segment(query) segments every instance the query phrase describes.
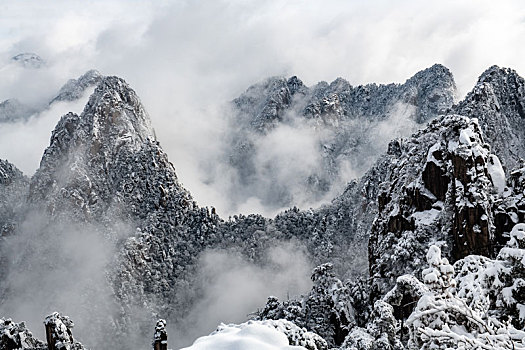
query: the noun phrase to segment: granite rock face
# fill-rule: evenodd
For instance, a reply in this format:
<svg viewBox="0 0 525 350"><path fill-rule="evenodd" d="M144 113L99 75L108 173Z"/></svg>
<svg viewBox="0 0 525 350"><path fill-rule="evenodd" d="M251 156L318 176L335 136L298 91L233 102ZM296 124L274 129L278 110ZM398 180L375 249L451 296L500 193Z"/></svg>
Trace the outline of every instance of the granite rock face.
<svg viewBox="0 0 525 350"><path fill-rule="evenodd" d="M490 147L485 143L477 120L455 115L450 115L432 122L423 130L402 142L400 146L401 152L388 170L387 180L382 183L378 198L379 210L370 232L369 247L370 274L377 295L382 295L392 288L398 276L417 271L429 245L438 242L444 246L443 250L452 262L471 254L494 256L495 230L492 206L498 196L496 185L504 174L498 158L490 152Z"/></svg>
<svg viewBox="0 0 525 350"><path fill-rule="evenodd" d="M17 223L20 219L21 212L23 211L28 190L29 183L29 179L23 175L21 171L17 169L14 165L4 160L0 160L0 237L8 236L10 234L15 230Z"/></svg>
<svg viewBox="0 0 525 350"><path fill-rule="evenodd" d="M512 69L492 66L480 76L476 85L463 101L453 108L455 113L473 118L477 118L487 141L492 146L493 152L500 158L507 175L516 167L525 156L523 145L525 140L525 129L523 125L525 118L525 80Z"/></svg>

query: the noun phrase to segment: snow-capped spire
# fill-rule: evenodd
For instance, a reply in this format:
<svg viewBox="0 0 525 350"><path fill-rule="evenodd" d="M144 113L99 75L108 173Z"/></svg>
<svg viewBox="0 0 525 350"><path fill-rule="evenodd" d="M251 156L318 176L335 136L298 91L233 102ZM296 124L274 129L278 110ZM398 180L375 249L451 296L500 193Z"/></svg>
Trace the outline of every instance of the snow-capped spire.
<svg viewBox="0 0 525 350"><path fill-rule="evenodd" d="M85 125L92 133L94 137L100 137L111 143L115 142L117 139L124 140L124 139L142 142L148 139L152 140L156 139L149 117L134 90L121 78L112 76L103 78L90 98L82 114L81 123Z"/></svg>
<svg viewBox="0 0 525 350"><path fill-rule="evenodd" d="M101 214L107 211L107 206L121 196L127 197L130 191L140 191L136 195L145 198L142 209L132 205L131 210L144 211L152 199L158 205L171 190L187 194L178 183L173 166L168 162L167 157L158 145L149 117L136 94L123 79L116 77L104 77L97 86L80 116L70 113L62 117L52 134L50 146L46 149L39 168L33 178L31 185L30 198L55 203L47 206L52 212L60 208L78 208L81 216L90 217L96 212ZM144 187L148 181L155 181L156 175L146 176L145 166L150 171L165 173L166 182L153 187L160 197L155 196Z"/></svg>

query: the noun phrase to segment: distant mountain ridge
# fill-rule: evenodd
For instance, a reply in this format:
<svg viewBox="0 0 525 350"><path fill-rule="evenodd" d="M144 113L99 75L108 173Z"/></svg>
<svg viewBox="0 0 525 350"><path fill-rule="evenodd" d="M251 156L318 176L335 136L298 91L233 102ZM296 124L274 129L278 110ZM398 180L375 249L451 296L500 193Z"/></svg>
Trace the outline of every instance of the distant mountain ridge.
<svg viewBox="0 0 525 350"><path fill-rule="evenodd" d="M226 190L235 201L245 200L248 193L269 207L280 208L299 203L304 206L315 202L335 191L340 191L349 179L347 174L350 169L354 177L362 175L385 150L390 138L408 136L431 119L447 112L455 102L456 88L452 73L445 67L437 64L416 74L403 84L376 85L372 84L354 87L346 80L339 78L330 84L323 82L307 88L298 77L284 78L274 77L252 86L231 103L232 111L231 126L225 136L228 140L224 150L225 161L231 165L235 175L232 179L236 185ZM296 151L282 160L283 154L269 155L266 144L280 128L295 131L299 136L313 134L316 139L312 149L305 149L304 152L314 152L314 155L304 155L306 159L314 158L292 180L280 175L284 170L276 164L290 162L302 155Z"/></svg>
<svg viewBox="0 0 525 350"><path fill-rule="evenodd" d="M41 68L42 67L46 64L45 60L43 59L38 55L34 53L21 53L16 55L11 58L11 61L18 63L24 67L24 68L37 69Z"/></svg>
<svg viewBox="0 0 525 350"><path fill-rule="evenodd" d="M93 89L102 79L102 75L97 70L90 70L77 79L71 79L63 85L57 94L50 100L46 106L31 106L24 104L15 98L8 99L0 103L0 123L10 123L27 121L32 115L41 112L55 103L61 101L74 101L80 99L85 92L89 88Z"/></svg>

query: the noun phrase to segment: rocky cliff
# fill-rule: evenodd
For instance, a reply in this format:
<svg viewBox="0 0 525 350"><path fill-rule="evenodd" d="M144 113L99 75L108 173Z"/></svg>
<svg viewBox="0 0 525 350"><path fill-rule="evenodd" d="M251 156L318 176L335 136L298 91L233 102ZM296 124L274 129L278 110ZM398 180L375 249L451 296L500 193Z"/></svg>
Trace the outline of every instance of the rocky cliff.
<svg viewBox="0 0 525 350"><path fill-rule="evenodd" d="M476 85L463 101L453 108L454 112L472 118L478 118L481 127L487 141L492 147L494 153L498 155L507 174L519 165L519 160L525 157L525 152L522 146L525 139L525 130L522 125L525 120L525 80L512 69L492 66L480 76Z"/></svg>

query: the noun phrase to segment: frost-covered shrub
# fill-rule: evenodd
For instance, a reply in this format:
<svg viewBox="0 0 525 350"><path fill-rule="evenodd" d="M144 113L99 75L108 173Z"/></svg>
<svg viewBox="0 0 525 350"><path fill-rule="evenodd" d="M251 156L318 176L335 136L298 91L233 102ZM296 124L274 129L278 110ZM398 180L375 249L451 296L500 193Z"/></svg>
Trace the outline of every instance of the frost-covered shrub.
<svg viewBox="0 0 525 350"><path fill-rule="evenodd" d="M289 321L282 319L278 320L270 320L262 321L262 324L268 326L272 327L286 335L289 341L289 344L295 346L301 346L309 350L327 350L328 346L327 342L320 336L312 332L308 331L304 328L301 328Z"/></svg>
<svg viewBox="0 0 525 350"><path fill-rule="evenodd" d="M368 328L368 332L375 338L374 347L376 349L392 349L397 344L396 335L398 328L398 323L393 314L393 307L389 304L381 300L375 302L373 315L374 317Z"/></svg>
<svg viewBox="0 0 525 350"><path fill-rule="evenodd" d="M360 278L355 278L349 279L344 282L348 292L351 299L351 304L354 311L354 318L356 325L361 327L366 325L370 318L372 311L372 307L370 304L370 287L367 278L362 277Z"/></svg>
<svg viewBox="0 0 525 350"><path fill-rule="evenodd" d="M284 318L321 336L327 341L330 346L340 345L344 340L350 329L355 326L354 315L354 310L352 306L352 298L348 289L339 279L334 276L332 264L327 263L319 266L314 269L311 278L314 283L311 292L299 299L288 300L281 303L274 297L269 297L267 303L262 311L258 312L256 319L261 320Z"/></svg>
<svg viewBox="0 0 525 350"><path fill-rule="evenodd" d="M441 249L433 244L429 249L427 255L427 261L430 266L428 268L424 269L422 273L424 278L424 282L431 291L437 293L442 293L447 294L450 287L455 287L455 281L453 278L454 271L453 267L449 264L448 259L441 257Z"/></svg>
<svg viewBox="0 0 525 350"><path fill-rule="evenodd" d="M341 349L348 350L371 350L375 349L374 345L375 341L374 337L369 334L366 329L359 327L354 327L351 331L346 338L344 343L342 344Z"/></svg>
<svg viewBox="0 0 525 350"><path fill-rule="evenodd" d="M446 259L441 258L441 250L436 246L431 246L427 255L428 268L423 271L425 283L430 290L419 299L416 308L407 321L410 333L410 338L408 344L408 349L513 349L513 340L522 338L519 331L495 318L488 315L486 305L475 301L480 299L476 293L479 289L480 282L463 280L459 284L459 294L467 298L460 298L457 293L455 280L453 277L454 269ZM468 266L475 266L472 261L462 265L458 264L464 268ZM484 264L487 260L480 259Z"/></svg>
<svg viewBox="0 0 525 350"><path fill-rule="evenodd" d="M525 224L521 223L514 226L510 234L510 239L506 247L502 248L498 256L498 260L505 261L505 266L508 268L504 270L507 279L507 284L498 295L497 305L505 308L510 318L510 320L517 329L525 330Z"/></svg>
<svg viewBox="0 0 525 350"><path fill-rule="evenodd" d="M381 300L374 302L374 307L372 315L372 319L368 324L366 330L359 327L354 327L345 340L341 349L350 350L387 349L402 349L402 345L397 336L399 329L399 324L393 313L393 307L389 304Z"/></svg>
<svg viewBox="0 0 525 350"><path fill-rule="evenodd" d="M325 340L315 334L297 326L289 321L283 320L266 320L264 321L250 321L240 324L220 324L215 331L208 336L201 337L195 341L193 345L181 350L244 349L279 350L328 350L328 346Z"/></svg>
<svg viewBox="0 0 525 350"><path fill-rule="evenodd" d="M394 310L394 315L397 319L402 320L406 319L411 313L420 297L428 291L428 287L417 279L414 275L403 275L397 278L394 288L387 293L383 298L383 300L393 306Z"/></svg>

